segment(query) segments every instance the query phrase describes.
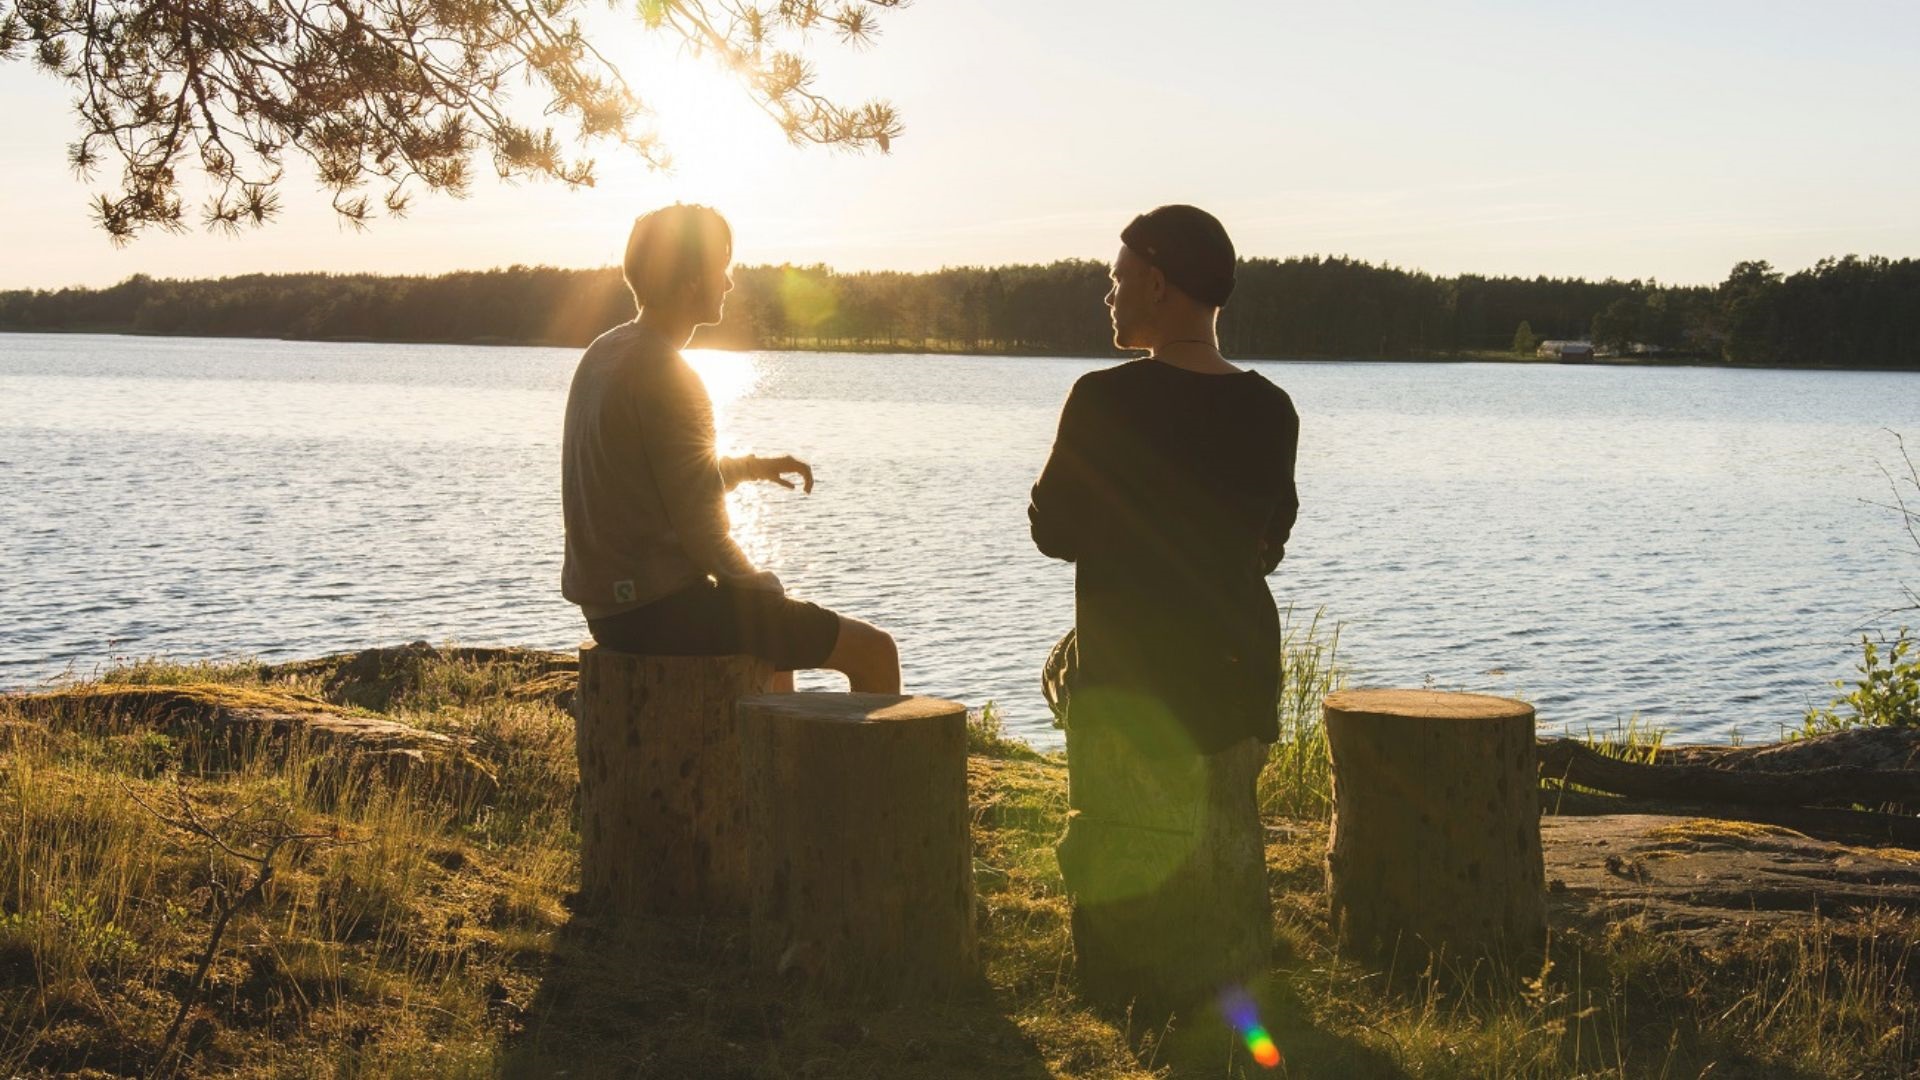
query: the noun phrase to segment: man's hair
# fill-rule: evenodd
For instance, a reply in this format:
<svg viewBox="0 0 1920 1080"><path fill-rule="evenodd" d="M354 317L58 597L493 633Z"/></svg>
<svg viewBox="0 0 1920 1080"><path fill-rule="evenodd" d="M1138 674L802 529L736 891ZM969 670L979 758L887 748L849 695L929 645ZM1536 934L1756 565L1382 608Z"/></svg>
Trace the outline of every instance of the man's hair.
<svg viewBox="0 0 1920 1080"><path fill-rule="evenodd" d="M1176 204L1159 207L1135 218L1121 234L1123 244L1161 271L1170 283L1195 300L1214 307L1224 307L1235 285L1236 251L1222 224L1213 215L1190 205Z"/></svg>
<svg viewBox="0 0 1920 1080"><path fill-rule="evenodd" d="M702 205L676 204L655 210L636 219L629 236L623 262L623 276L639 307L669 295L670 291L702 272L716 261L731 258L731 230L724 218L714 209Z"/></svg>

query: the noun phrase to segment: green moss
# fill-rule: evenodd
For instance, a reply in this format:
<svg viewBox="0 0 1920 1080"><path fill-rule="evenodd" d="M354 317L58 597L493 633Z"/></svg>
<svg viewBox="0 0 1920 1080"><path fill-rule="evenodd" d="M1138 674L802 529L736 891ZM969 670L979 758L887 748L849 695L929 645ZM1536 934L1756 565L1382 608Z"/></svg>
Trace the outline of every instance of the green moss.
<svg viewBox="0 0 1920 1080"><path fill-rule="evenodd" d="M1803 834L1784 827L1761 823L1718 819L1694 819L1651 829L1646 833L1650 839L1672 842L1695 842L1705 840L1743 840L1771 837L1799 837Z"/></svg>

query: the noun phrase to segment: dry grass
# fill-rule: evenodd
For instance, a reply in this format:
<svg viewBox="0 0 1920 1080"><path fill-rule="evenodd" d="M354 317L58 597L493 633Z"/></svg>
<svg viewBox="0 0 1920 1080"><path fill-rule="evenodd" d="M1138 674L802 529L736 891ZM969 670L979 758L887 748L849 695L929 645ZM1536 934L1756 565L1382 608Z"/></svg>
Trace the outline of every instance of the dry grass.
<svg viewBox="0 0 1920 1080"><path fill-rule="evenodd" d="M1147 1030L1082 1006L1072 989L1069 911L1051 852L1066 813L1063 763L1013 747L981 717L970 768L985 984L950 1001L858 1008L795 997L750 976L737 926L677 922L615 932L568 906L577 877L571 720L526 683L552 675L549 657L501 658L415 657L411 674L328 688L340 665L138 665L110 677L156 684L214 681L259 696L291 691L378 702L390 717L463 736L501 781L488 796L364 777L355 791L317 791L298 756L241 760L219 771L182 772L177 745L134 727L51 732L0 700L0 1077L146 1075L208 935L213 890L245 875L239 862L150 814L180 797L237 840L287 827L328 841L290 845L259 903L237 913L165 1075L263 1077L409 1076L858 1077L1227 1077L1265 1075L1209 1016ZM1599 939L1557 939L1546 971L1517 973L1505 992L1461 992L1419 972L1383 977L1330 953L1323 892L1324 786L1312 763L1310 714L1296 709L1290 730L1302 745L1263 780L1263 794L1299 813L1275 820L1268 857L1277 910L1274 972L1252 991L1295 1076L1542 1077L1898 1077L1920 1070L1911 922L1874 915L1744 941L1721 954L1698 954L1626 923ZM1325 662L1298 678L1337 678Z"/></svg>

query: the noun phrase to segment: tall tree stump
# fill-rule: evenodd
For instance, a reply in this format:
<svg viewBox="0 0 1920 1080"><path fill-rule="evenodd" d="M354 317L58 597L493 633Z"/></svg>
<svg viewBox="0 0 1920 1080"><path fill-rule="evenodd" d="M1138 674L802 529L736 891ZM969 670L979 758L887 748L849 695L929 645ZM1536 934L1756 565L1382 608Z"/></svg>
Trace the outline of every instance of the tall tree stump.
<svg viewBox="0 0 1920 1080"><path fill-rule="evenodd" d="M749 656L695 657L638 656L587 644L581 648L576 707L582 831L582 887L589 903L617 918L661 914L695 914L742 917L747 911L747 861L740 750L734 707L742 696L764 692L772 672L768 662Z"/></svg>
<svg viewBox="0 0 1920 1080"><path fill-rule="evenodd" d="M965 707L945 700L890 695L806 693L744 697L738 704L747 804L752 958L759 967L829 993L879 994L940 993L954 989L977 974L966 762Z"/></svg>
<svg viewBox="0 0 1920 1080"><path fill-rule="evenodd" d="M1332 693L1324 699L1324 717L1332 761L1334 814L1327 869L1333 927L1342 953L1418 971L1431 956L1458 970L1483 959L1522 964L1538 956L1545 938L1545 901L1532 706L1492 696L1416 690L1357 690Z"/></svg>

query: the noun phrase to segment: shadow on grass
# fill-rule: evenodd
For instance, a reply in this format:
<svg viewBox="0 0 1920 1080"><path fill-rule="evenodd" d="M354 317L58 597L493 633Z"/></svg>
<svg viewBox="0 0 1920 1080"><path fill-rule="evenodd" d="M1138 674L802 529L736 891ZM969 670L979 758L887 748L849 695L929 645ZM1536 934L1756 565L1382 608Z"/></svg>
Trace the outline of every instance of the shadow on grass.
<svg viewBox="0 0 1920 1080"><path fill-rule="evenodd" d="M1007 1015L985 983L946 999L899 1002L839 1003L801 992L749 968L744 924L666 919L614 932L594 913L578 911L552 942L539 990L519 1022L519 1031L501 1057L502 1077L628 1077L666 1080L798 1077L814 1080L900 1076L1042 1078L1052 1075L1039 1050Z"/></svg>
<svg viewBox="0 0 1920 1080"><path fill-rule="evenodd" d="M1409 1075L1382 1051L1322 1028L1309 1020L1310 1008L1286 985L1284 976L1273 973L1246 986L1244 1001L1251 1006L1236 1024L1218 1007L1206 1006L1170 1020L1148 1017L1115 1018L1136 1034L1144 1024L1159 1029L1132 1039L1142 1045L1141 1062L1150 1068L1165 1068L1169 1080L1193 1078L1322 1077L1393 1080ZM1256 1056L1256 1036L1266 1034L1281 1055L1275 1065L1263 1065Z"/></svg>

